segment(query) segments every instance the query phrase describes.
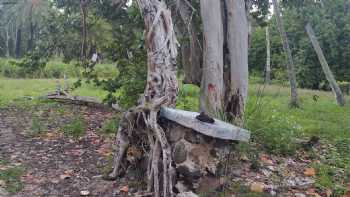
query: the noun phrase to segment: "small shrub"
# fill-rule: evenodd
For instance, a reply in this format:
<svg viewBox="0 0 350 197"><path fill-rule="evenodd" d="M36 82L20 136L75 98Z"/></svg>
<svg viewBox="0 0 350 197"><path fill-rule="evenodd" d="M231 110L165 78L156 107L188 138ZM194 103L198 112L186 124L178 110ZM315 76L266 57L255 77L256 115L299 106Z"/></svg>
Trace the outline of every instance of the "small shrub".
<svg viewBox="0 0 350 197"><path fill-rule="evenodd" d="M80 117L73 119L70 123L66 125L63 129L64 134L68 135L66 136L71 136L75 138L77 138L82 137L85 133L86 127L85 129L85 124L84 120Z"/></svg>
<svg viewBox="0 0 350 197"><path fill-rule="evenodd" d="M117 132L119 121L118 123L117 119L113 119L109 120L106 120L103 124L102 128L101 129L102 133L107 134L115 134Z"/></svg>
<svg viewBox="0 0 350 197"><path fill-rule="evenodd" d="M294 139L296 131L301 127L289 116L285 116L282 112L278 112L278 111L272 108L274 107L267 104L265 105L258 106L259 109L252 109L251 104L247 110L246 126L252 133L252 139L262 145L266 148L268 152L278 154L286 155L290 155L294 154L297 148L297 144Z"/></svg>

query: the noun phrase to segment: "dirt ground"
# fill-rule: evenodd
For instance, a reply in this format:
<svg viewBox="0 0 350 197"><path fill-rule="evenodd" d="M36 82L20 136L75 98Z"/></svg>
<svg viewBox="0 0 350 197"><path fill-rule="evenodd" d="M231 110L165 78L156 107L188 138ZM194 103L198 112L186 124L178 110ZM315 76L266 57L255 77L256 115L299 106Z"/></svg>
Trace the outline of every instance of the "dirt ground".
<svg viewBox="0 0 350 197"><path fill-rule="evenodd" d="M23 183L23 187L21 191L14 195L19 197L48 196L80 196L81 191L88 191L91 196L115 196L118 190L118 186L117 182L104 181L101 177L105 168L110 162L113 139L105 137L98 132L105 120L113 118L113 114L110 110L79 106L55 104L31 107L23 107L11 106L0 110L0 135L1 159L9 161L9 165L22 166L26 169L24 175L20 178ZM86 123L86 135L78 139L73 139L64 135L60 131L60 126L66 124L76 116L82 116ZM39 122L46 130L40 134L33 136L32 131L33 117L37 117Z"/></svg>
<svg viewBox="0 0 350 197"><path fill-rule="evenodd" d="M23 166L25 172L20 178L23 186L18 192L10 195L20 197L46 196L51 197L60 196L80 196L84 195L93 196L132 196L139 188L132 188L130 181L140 181L123 178L113 181L104 181L101 176L110 169L114 139L113 136L107 136L101 133L101 127L106 120L113 118L115 114L108 109L53 103L47 103L38 105L11 106L0 109L0 159L9 162L0 166L0 170L10 166ZM249 159L244 155L239 155L230 165L226 179L230 186L225 188L231 191L223 196L248 196L247 193L255 192L256 196L296 196L300 197L307 196L330 196L328 190L320 190L315 188L315 172L307 167L312 161L304 152L294 157L279 157L262 153L254 160ZM86 126L86 135L77 139L62 134L62 126L67 124L76 117L82 117ZM216 196L211 189L212 183L208 183L208 187L203 187L207 196ZM42 127L41 132L33 134L33 130L39 130L33 127L33 122L38 122L36 127ZM126 187L130 194L124 193Z"/></svg>

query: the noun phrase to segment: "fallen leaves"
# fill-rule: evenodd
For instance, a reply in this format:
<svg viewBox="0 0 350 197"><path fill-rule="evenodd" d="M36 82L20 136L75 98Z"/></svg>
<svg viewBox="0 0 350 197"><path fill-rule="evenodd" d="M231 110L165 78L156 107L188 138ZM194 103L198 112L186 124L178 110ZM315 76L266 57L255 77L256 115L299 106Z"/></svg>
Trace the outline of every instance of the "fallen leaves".
<svg viewBox="0 0 350 197"><path fill-rule="evenodd" d="M120 190L121 192L125 192L125 193L129 192L129 187L127 186L123 186Z"/></svg>
<svg viewBox="0 0 350 197"><path fill-rule="evenodd" d="M261 162L268 165L273 165L274 164L272 160L270 159L268 155L264 154L262 154L260 158Z"/></svg>
<svg viewBox="0 0 350 197"><path fill-rule="evenodd" d="M60 175L60 179L63 180L71 178L74 174L74 171L72 170L67 170L63 172L65 173Z"/></svg>
<svg viewBox="0 0 350 197"><path fill-rule="evenodd" d="M316 174L316 170L313 168L306 168L304 171L304 175L307 176L315 176Z"/></svg>
<svg viewBox="0 0 350 197"><path fill-rule="evenodd" d="M307 195L308 193L308 196L317 197L321 197L321 195L320 195L316 192L315 188L309 188L306 192Z"/></svg>
<svg viewBox="0 0 350 197"><path fill-rule="evenodd" d="M346 193L342 196L345 197L350 197L350 191L349 191L345 192Z"/></svg>
<svg viewBox="0 0 350 197"><path fill-rule="evenodd" d="M250 185L250 190L257 193L261 193L265 191L264 190L266 186L264 183L259 182L255 182Z"/></svg>

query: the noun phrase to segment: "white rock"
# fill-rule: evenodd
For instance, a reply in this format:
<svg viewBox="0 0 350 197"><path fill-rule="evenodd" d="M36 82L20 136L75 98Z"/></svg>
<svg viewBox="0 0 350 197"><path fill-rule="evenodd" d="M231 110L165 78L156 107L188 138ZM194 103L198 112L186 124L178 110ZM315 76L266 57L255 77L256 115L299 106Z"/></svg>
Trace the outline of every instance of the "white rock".
<svg viewBox="0 0 350 197"><path fill-rule="evenodd" d="M175 196L177 197L198 197L198 195L197 195L192 192L182 192L184 193L180 193Z"/></svg>
<svg viewBox="0 0 350 197"><path fill-rule="evenodd" d="M295 197L306 197L306 195L302 193L295 193Z"/></svg>
<svg viewBox="0 0 350 197"><path fill-rule="evenodd" d="M80 190L80 195L83 196L87 196L91 193L87 190L82 190L81 192Z"/></svg>

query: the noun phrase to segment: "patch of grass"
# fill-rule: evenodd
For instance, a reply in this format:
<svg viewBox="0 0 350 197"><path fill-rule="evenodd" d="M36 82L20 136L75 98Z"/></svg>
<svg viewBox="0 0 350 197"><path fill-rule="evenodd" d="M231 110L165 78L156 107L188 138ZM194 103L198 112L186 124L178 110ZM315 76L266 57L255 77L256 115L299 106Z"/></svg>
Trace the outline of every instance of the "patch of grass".
<svg viewBox="0 0 350 197"><path fill-rule="evenodd" d="M23 174L24 174L25 170L24 168L20 166L15 166L17 167L10 167L4 170L0 170L0 180L2 180L6 183L5 188L6 190L11 193L15 193L19 191L23 188L23 185L20 179Z"/></svg>
<svg viewBox="0 0 350 197"><path fill-rule="evenodd" d="M199 109L199 87L198 87L194 85L187 84L183 84L182 86L181 84L177 103L177 108L190 111L198 111Z"/></svg>
<svg viewBox="0 0 350 197"><path fill-rule="evenodd" d="M118 118L112 118L114 119L106 120L103 124L101 130L102 133L105 134L110 135L114 135L117 131L119 123L120 122L116 119Z"/></svg>
<svg viewBox="0 0 350 197"><path fill-rule="evenodd" d="M267 197L271 195L264 193L259 193L251 192L250 188L249 187L245 185L240 182L234 182L231 186L229 190L238 196L251 197Z"/></svg>
<svg viewBox="0 0 350 197"><path fill-rule="evenodd" d="M63 86L63 79L19 79L1 78L0 76L0 106L5 106L12 103L16 103L32 102L32 100L26 98L34 98L45 95L49 92L56 90L57 80ZM87 96L92 96L100 99L101 100L106 96L108 92L104 91L93 85L84 83L83 82L82 86L76 89L71 93L72 95ZM69 79L70 88L77 79Z"/></svg>
<svg viewBox="0 0 350 197"><path fill-rule="evenodd" d="M70 136L74 138L78 138L84 136L85 134L86 128L85 123L83 119L84 118L78 117L74 119L68 124L63 127L63 131L65 135Z"/></svg>
<svg viewBox="0 0 350 197"><path fill-rule="evenodd" d="M34 136L42 134L46 129L44 125L41 122L38 117L34 117L32 120L31 128L31 132L30 134Z"/></svg>

